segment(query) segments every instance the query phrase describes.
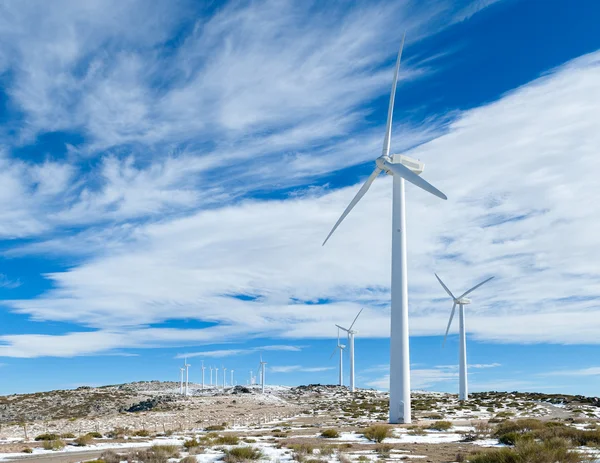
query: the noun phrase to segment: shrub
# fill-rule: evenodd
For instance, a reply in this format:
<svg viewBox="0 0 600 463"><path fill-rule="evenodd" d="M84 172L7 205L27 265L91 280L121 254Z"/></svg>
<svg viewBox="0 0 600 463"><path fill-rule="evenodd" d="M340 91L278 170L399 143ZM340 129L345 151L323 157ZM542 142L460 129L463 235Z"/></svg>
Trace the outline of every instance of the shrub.
<svg viewBox="0 0 600 463"><path fill-rule="evenodd" d="M417 425L413 425L408 428L408 435L415 436L424 435L426 434L425 430L422 427Z"/></svg>
<svg viewBox="0 0 600 463"><path fill-rule="evenodd" d="M436 421L429 426L428 429L440 431L447 431L453 427L452 423L448 421Z"/></svg>
<svg viewBox="0 0 600 463"><path fill-rule="evenodd" d="M197 463L198 460L193 456L188 456L179 461L179 463Z"/></svg>
<svg viewBox="0 0 600 463"><path fill-rule="evenodd" d="M242 440L246 443L256 443L257 441L256 439L252 438L245 438Z"/></svg>
<svg viewBox="0 0 600 463"><path fill-rule="evenodd" d="M333 455L333 454L335 450L335 446L331 445L326 445L319 447L319 455L326 456L328 456Z"/></svg>
<svg viewBox="0 0 600 463"><path fill-rule="evenodd" d="M76 438L76 435L72 433L64 433L60 435L61 440L62 439L72 439Z"/></svg>
<svg viewBox="0 0 600 463"><path fill-rule="evenodd" d="M388 457L390 454L392 447L391 445L387 444L378 444L375 446L375 450L380 456L384 457Z"/></svg>
<svg viewBox="0 0 600 463"><path fill-rule="evenodd" d="M153 445L149 450L156 454L161 454L167 456L167 458L179 458L179 447L176 445Z"/></svg>
<svg viewBox="0 0 600 463"><path fill-rule="evenodd" d="M94 439L91 435L87 434L76 438L74 442L76 446L85 446L90 445L93 443Z"/></svg>
<svg viewBox="0 0 600 463"><path fill-rule="evenodd" d="M321 437L326 438L337 438L340 436L339 432L335 429L326 429L321 432Z"/></svg>
<svg viewBox="0 0 600 463"><path fill-rule="evenodd" d="M43 443L43 448L46 450L52 450L54 451L61 450L66 446L65 442L59 439L54 439L52 440L44 440Z"/></svg>
<svg viewBox="0 0 600 463"><path fill-rule="evenodd" d="M225 435L223 436L218 436L214 441L214 445L236 445L239 443L239 439L237 436L229 435Z"/></svg>
<svg viewBox="0 0 600 463"><path fill-rule="evenodd" d="M222 431L226 429L225 426L221 425L211 425L204 428L205 431Z"/></svg>
<svg viewBox="0 0 600 463"><path fill-rule="evenodd" d="M29 454L33 453L33 449L29 447L25 447L22 451L23 453L27 453Z"/></svg>
<svg viewBox="0 0 600 463"><path fill-rule="evenodd" d="M106 463L120 463L122 459L120 455L119 455L115 452L111 450L106 450L100 455L100 459Z"/></svg>
<svg viewBox="0 0 600 463"><path fill-rule="evenodd" d="M386 438L389 437L391 429L388 425L372 425L364 431L363 435L368 439L375 442L380 443Z"/></svg>
<svg viewBox="0 0 600 463"><path fill-rule="evenodd" d="M257 460L262 457L262 453L257 449L253 447L247 446L237 447L225 450L225 457L223 461L227 463L238 462L242 462L250 460Z"/></svg>
<svg viewBox="0 0 600 463"><path fill-rule="evenodd" d="M44 433L35 437L35 441L48 441L55 440L59 439L59 435L52 433Z"/></svg>
<svg viewBox="0 0 600 463"><path fill-rule="evenodd" d="M103 438L103 435L101 433L95 431L87 433L87 435L91 436L93 438L99 438L97 439Z"/></svg>
<svg viewBox="0 0 600 463"><path fill-rule="evenodd" d="M498 449L478 453L468 459L468 463L518 463L522 462L531 463L579 463L585 461L585 456L570 448L569 442L563 439L554 438L547 441L539 442L531 440L528 441L524 440L518 441L515 447Z"/></svg>
<svg viewBox="0 0 600 463"><path fill-rule="evenodd" d="M147 430L141 429L143 430L137 430L133 432L133 436L140 437L148 437L150 436L150 432Z"/></svg>
<svg viewBox="0 0 600 463"><path fill-rule="evenodd" d="M185 447L183 448L189 449L191 448L200 446L201 444L195 438L190 440L185 441L183 445Z"/></svg>
<svg viewBox="0 0 600 463"><path fill-rule="evenodd" d="M130 432L127 428L117 427L107 433L107 437L112 438L122 438L130 434Z"/></svg>

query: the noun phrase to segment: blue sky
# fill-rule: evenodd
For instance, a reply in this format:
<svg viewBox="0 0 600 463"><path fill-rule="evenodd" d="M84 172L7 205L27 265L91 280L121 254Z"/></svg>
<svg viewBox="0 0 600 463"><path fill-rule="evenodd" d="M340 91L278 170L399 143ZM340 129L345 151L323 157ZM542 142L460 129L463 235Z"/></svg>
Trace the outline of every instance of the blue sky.
<svg viewBox="0 0 600 463"><path fill-rule="evenodd" d="M332 2L229 2L160 1L6 2L0 7L0 248L2 255L0 271L0 394L150 379L177 379L182 356L190 354L191 380L200 380L199 363L233 368L243 383L263 352L270 382L288 385L336 381L335 323L349 323L361 307L356 359L358 386L386 388L389 356L390 178L380 177L324 249L320 243L372 168L381 147L393 64L403 31L408 31L397 97L391 149L425 161L425 177L450 197L444 204L408 186L409 284L413 388L457 391L456 325L444 350L441 344L451 305L432 273L438 272L454 292L492 275L496 278L476 292L467 313L471 389L476 390L530 390L598 395L600 320L600 251L595 230L600 220L597 192L600 94L600 33L595 22L600 10L596 2L485 0L474 1Z"/></svg>

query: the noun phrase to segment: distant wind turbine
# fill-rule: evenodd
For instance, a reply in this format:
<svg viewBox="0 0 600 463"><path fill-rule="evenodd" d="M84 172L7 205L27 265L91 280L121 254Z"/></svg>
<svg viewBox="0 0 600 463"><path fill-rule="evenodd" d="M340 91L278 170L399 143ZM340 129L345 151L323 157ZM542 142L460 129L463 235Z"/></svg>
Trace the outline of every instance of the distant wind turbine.
<svg viewBox="0 0 600 463"><path fill-rule="evenodd" d="M436 278L447 293L453 300L453 305L450 317L444 338L443 345L445 345L446 339L455 313L456 305L459 305L459 400L464 401L468 400L467 365L466 340L465 313L464 306L470 304L471 300L465 297L479 287L493 279L493 276L476 285L458 297L455 297L437 274L435 274Z"/></svg>
<svg viewBox="0 0 600 463"><path fill-rule="evenodd" d="M347 332L349 344L350 366L350 391L355 393L355 377L354 342L354 336L359 332L352 329L354 325L361 313L363 309L361 309L348 329L339 325L335 325L340 329Z"/></svg>
<svg viewBox="0 0 600 463"><path fill-rule="evenodd" d="M234 385L234 371L232 368L230 371L231 376L231 380L230 385L232 388Z"/></svg>
<svg viewBox="0 0 600 463"><path fill-rule="evenodd" d="M261 353L259 366L261 374L261 390L264 395L265 391L265 367L267 363L268 362L264 362L262 358L262 354Z"/></svg>
<svg viewBox="0 0 600 463"><path fill-rule="evenodd" d="M202 361L202 367L201 365L202 375L202 391L204 391L205 385L205 371L206 367L204 365L204 361Z"/></svg>
<svg viewBox="0 0 600 463"><path fill-rule="evenodd" d="M183 395L183 385L184 373L185 369L181 367L180 370L180 394Z"/></svg>
<svg viewBox="0 0 600 463"><path fill-rule="evenodd" d="M408 301L405 203L405 180L444 200L448 197L418 175L425 169L423 163L403 155L390 155L390 146L395 95L404 41L403 37L397 59L390 97L382 155L376 159L376 167L342 214L325 240L323 246L343 220L365 194L382 171L393 177L392 216L391 322L390 339L390 396L389 419L390 423L411 423L409 335L408 318Z"/></svg>
<svg viewBox="0 0 600 463"><path fill-rule="evenodd" d="M209 367L210 371L210 385L212 388L213 384L213 367L211 366Z"/></svg>
<svg viewBox="0 0 600 463"><path fill-rule="evenodd" d="M189 367L192 365L188 364L187 363L187 358L185 358L184 362L184 366L186 370L185 392L185 396L188 396L189 394Z"/></svg>
<svg viewBox="0 0 600 463"><path fill-rule="evenodd" d="M223 374L223 391L225 391L226 385L226 374L227 368L223 367L222 366Z"/></svg>
<svg viewBox="0 0 600 463"><path fill-rule="evenodd" d="M218 389L218 372L219 368L217 367L215 367L215 388Z"/></svg>
<svg viewBox="0 0 600 463"><path fill-rule="evenodd" d="M341 344L340 343L340 329L338 326L338 335L337 344L333 352L330 357L330 360L334 356L337 350L339 350L339 385L343 387L343 351L346 346Z"/></svg>

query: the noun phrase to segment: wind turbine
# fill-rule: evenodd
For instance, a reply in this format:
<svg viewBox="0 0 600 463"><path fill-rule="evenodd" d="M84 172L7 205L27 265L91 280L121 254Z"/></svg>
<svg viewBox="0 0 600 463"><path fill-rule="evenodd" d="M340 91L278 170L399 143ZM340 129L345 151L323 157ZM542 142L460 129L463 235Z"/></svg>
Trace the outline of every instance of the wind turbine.
<svg viewBox="0 0 600 463"><path fill-rule="evenodd" d="M192 365L188 364L187 363L187 358L185 358L184 362L184 366L186 370L185 392L185 395L188 396L189 394L189 367Z"/></svg>
<svg viewBox="0 0 600 463"><path fill-rule="evenodd" d="M231 380L230 384L232 388L234 385L234 371L232 368L230 371L231 376Z"/></svg>
<svg viewBox="0 0 600 463"><path fill-rule="evenodd" d="M222 366L223 374L223 391L225 391L226 385L226 372L227 368L223 367Z"/></svg>
<svg viewBox="0 0 600 463"><path fill-rule="evenodd" d="M455 312L456 306L459 305L459 401L466 401L468 398L467 367L466 344L466 336L465 317L464 306L470 304L471 299L464 297L495 277L493 276L476 285L458 297L455 297L437 274L435 274L436 278L447 293L453 300L453 305L450 317L444 338L443 345L445 345L446 340Z"/></svg>
<svg viewBox="0 0 600 463"><path fill-rule="evenodd" d="M404 41L403 37L397 59L390 97L385 135L383 145L382 155L376 159L376 167L338 220L325 240L324 245L343 220L364 195L381 172L393 176L392 225L391 313L390 348L390 396L389 419L390 423L411 423L411 418L408 307L407 266L406 249L405 186L405 180L442 199L448 199L444 194L419 176L424 168L423 163L403 155L390 155L390 145L395 94Z"/></svg>
<svg viewBox="0 0 600 463"><path fill-rule="evenodd" d="M204 361L202 361L201 372L202 370L202 391L204 391L205 385L205 371L206 367L204 365Z"/></svg>
<svg viewBox="0 0 600 463"><path fill-rule="evenodd" d="M213 367L211 366L209 367L210 371L210 386L213 386Z"/></svg>
<svg viewBox="0 0 600 463"><path fill-rule="evenodd" d="M361 309L348 329L345 328L339 325L335 325L340 329L347 332L349 343L350 367L350 391L355 393L355 370L354 363L354 335L358 333L358 331L352 330L352 328L361 313L363 309Z"/></svg>
<svg viewBox="0 0 600 463"><path fill-rule="evenodd" d="M343 350L344 350L346 346L341 344L340 343L340 329L338 326L338 337L337 344L332 353L330 357L330 361L332 359L335 354L338 349L339 349L339 381L338 381L340 386L343 386Z"/></svg>
<svg viewBox="0 0 600 463"><path fill-rule="evenodd" d="M267 363L262 360L262 355L261 353L259 367L261 375L261 391L264 395L265 389L265 366Z"/></svg>
<svg viewBox="0 0 600 463"><path fill-rule="evenodd" d="M184 372L185 370L182 366L180 369L180 394L183 395L183 382Z"/></svg>
<svg viewBox="0 0 600 463"><path fill-rule="evenodd" d="M254 383L253 370L250 370L250 385L253 385Z"/></svg>
<svg viewBox="0 0 600 463"><path fill-rule="evenodd" d="M213 368L215 369L215 387L218 391L218 369L219 371L218 367Z"/></svg>

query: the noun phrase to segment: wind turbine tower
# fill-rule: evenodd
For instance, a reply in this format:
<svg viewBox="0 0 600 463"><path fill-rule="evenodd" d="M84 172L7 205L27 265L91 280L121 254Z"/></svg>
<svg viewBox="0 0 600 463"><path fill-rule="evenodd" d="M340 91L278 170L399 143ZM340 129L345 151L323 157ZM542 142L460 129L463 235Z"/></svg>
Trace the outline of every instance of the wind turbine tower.
<svg viewBox="0 0 600 463"><path fill-rule="evenodd" d="M227 368L223 367L222 370L223 368L223 391L225 391L226 385L226 372Z"/></svg>
<svg viewBox="0 0 600 463"><path fill-rule="evenodd" d="M390 352L390 396L389 423L411 423L410 373L407 270L406 237L405 180L444 200L448 198L444 194L419 176L423 171L424 167L423 163L403 155L390 155L391 130L396 88L404 42L403 38L397 58L390 97L382 155L376 159L376 167L342 214L325 240L323 246L343 220L366 193L379 174L383 172L393 177L392 210L392 242Z"/></svg>
<svg viewBox="0 0 600 463"><path fill-rule="evenodd" d="M184 361L184 366L186 370L185 392L185 396L188 396L189 394L189 367L192 365L188 364L187 363L187 357Z"/></svg>
<svg viewBox="0 0 600 463"><path fill-rule="evenodd" d="M218 369L219 371L218 367L215 367L215 388L218 389Z"/></svg>
<svg viewBox="0 0 600 463"><path fill-rule="evenodd" d="M206 367L204 365L204 361L202 361L201 372L202 370L202 391L204 391L205 385L205 371Z"/></svg>
<svg viewBox="0 0 600 463"><path fill-rule="evenodd" d="M213 367L211 366L209 367L210 371L210 386L213 386Z"/></svg>
<svg viewBox="0 0 600 463"><path fill-rule="evenodd" d="M347 332L349 344L350 366L350 391L355 393L355 377L354 344L354 336L359 332L352 329L356 321L360 315L363 309L361 309L348 329L345 328L339 325L335 325L340 329Z"/></svg>
<svg viewBox="0 0 600 463"><path fill-rule="evenodd" d="M180 370L180 394L183 395L183 383L184 373L185 369L181 367Z"/></svg>
<svg viewBox="0 0 600 463"><path fill-rule="evenodd" d="M340 329L338 326L338 336L337 345L334 350L331 356L330 355L330 360L335 354L337 349L338 351L339 349L339 385L343 387L343 350L344 350L346 346L341 344L340 343Z"/></svg>
<svg viewBox="0 0 600 463"><path fill-rule="evenodd" d="M260 368L261 378L261 391L264 395L265 391L265 367L267 363L262 360L262 356L261 354L259 368Z"/></svg>
<svg viewBox="0 0 600 463"><path fill-rule="evenodd" d="M235 383L234 385L234 371L232 368L230 371L231 377L231 381L230 383L231 387L234 387Z"/></svg>
<svg viewBox="0 0 600 463"><path fill-rule="evenodd" d="M464 401L468 400L467 360L466 345L466 336L465 315L464 306L470 304L471 299L464 297L495 277L491 277L473 287L458 297L455 297L437 274L435 274L436 278L447 293L453 300L453 305L444 338L443 345L445 345L446 340L455 312L456 306L459 305L459 400Z"/></svg>

